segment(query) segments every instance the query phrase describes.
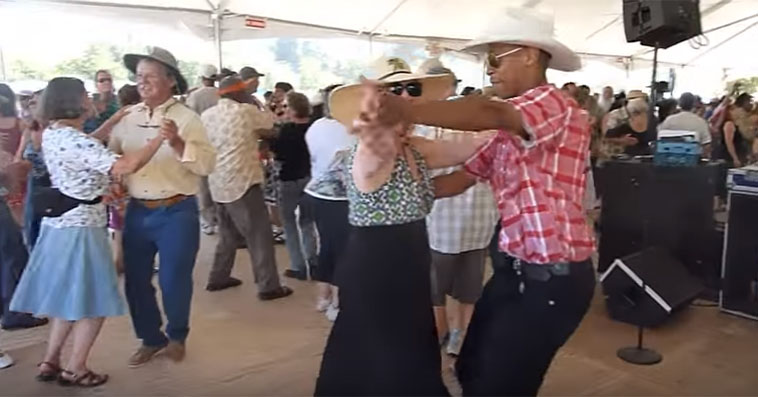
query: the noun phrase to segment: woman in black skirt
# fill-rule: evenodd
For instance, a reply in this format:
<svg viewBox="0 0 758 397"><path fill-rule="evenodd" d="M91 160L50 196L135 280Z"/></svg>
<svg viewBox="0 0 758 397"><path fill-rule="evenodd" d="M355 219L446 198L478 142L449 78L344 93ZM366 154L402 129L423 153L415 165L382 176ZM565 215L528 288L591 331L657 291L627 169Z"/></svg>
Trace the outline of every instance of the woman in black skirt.
<svg viewBox="0 0 758 397"><path fill-rule="evenodd" d="M425 219L433 204L434 194L427 170L460 164L473 154L487 137L477 136L464 143L439 142L406 137L413 126L388 123L384 120L382 125L396 125L392 128L379 127L374 123L357 127L359 142L349 153L347 160L346 184L349 209L350 235L343 258L337 269L336 281L340 288L341 309L326 346L315 393L324 396L347 395L448 395L442 380L440 354L432 310L430 286L430 255ZM404 72L397 73L398 58L386 60L389 66L395 67L395 73L380 82L385 90L408 99L424 99L422 92L427 92L426 98L439 99L452 80L450 75L425 76ZM361 102L361 86L348 86L335 90L330 101L333 115L344 124L351 126ZM363 103L363 110L367 115L376 112L376 103L370 100Z"/></svg>

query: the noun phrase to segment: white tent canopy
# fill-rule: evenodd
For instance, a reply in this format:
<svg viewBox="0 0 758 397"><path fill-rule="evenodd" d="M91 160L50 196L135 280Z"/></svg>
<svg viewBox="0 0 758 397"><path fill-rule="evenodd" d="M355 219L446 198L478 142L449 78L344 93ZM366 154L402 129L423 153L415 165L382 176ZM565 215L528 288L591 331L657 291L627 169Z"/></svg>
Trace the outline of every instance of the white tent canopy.
<svg viewBox="0 0 758 397"><path fill-rule="evenodd" d="M648 84L653 50L635 43L626 43L622 19L622 0L282 0L276 1L242 0L0 0L0 18L4 7L28 7L31 11L36 6L57 9L70 13L92 15L170 27L216 44L217 52L215 56L221 64L221 42L247 39L281 37L315 38L348 37L387 42L414 42L432 48L457 49L475 34L485 20L510 6L531 7L555 14L557 37L585 58L585 67L581 76L562 76L555 80L581 78L603 84L622 79L637 87ZM667 68L677 69L677 80L699 90L716 93L725 79L758 74L758 55L755 50L758 42L758 0L700 0L704 37L698 43L684 42L660 52L659 80L668 80ZM248 15L262 20L266 28L252 28L244 25ZM615 75L610 69L618 70L615 78L593 78L600 72L607 76ZM702 86L705 79L710 86Z"/></svg>
<svg viewBox="0 0 758 397"><path fill-rule="evenodd" d="M653 51L635 43L626 43L623 29L621 0L321 0L284 0L274 1L240 0L193 0L130 0L46 1L24 0L24 4L39 3L77 8L81 11L147 20L157 23L179 25L208 40L215 39L215 21L220 19L218 39L223 40L289 36L306 37L346 36L363 37L389 41L422 40L453 49L472 37L484 20L508 6L535 7L555 14L557 35L564 42L585 57L601 57L623 63L650 63ZM736 66L758 69L758 56L754 53L758 40L758 0L701 0L702 23L708 45L702 47L685 42L661 52L659 58L663 65L678 66L731 67ZM264 29L245 27L245 16L259 17L267 21ZM21 1L0 0L8 4Z"/></svg>

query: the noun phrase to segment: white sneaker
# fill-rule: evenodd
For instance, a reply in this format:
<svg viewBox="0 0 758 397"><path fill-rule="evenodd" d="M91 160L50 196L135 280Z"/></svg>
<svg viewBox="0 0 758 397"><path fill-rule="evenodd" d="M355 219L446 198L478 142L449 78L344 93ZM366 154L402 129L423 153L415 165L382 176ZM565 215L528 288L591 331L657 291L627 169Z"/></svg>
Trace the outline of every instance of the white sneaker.
<svg viewBox="0 0 758 397"><path fill-rule="evenodd" d="M321 298L319 298L317 302L316 309L319 312L324 312L328 310L331 305L331 301L327 299Z"/></svg>
<svg viewBox="0 0 758 397"><path fill-rule="evenodd" d="M204 234L209 235L214 235L216 232L216 228L212 225L208 224L204 222L201 222L201 229Z"/></svg>
<svg viewBox="0 0 758 397"><path fill-rule="evenodd" d="M4 369L10 367L15 364L13 358L6 353L0 351L0 369Z"/></svg>
<svg viewBox="0 0 758 397"><path fill-rule="evenodd" d="M463 341L462 334L461 330L455 329L450 331L450 335L446 351L448 355L457 357L459 355L460 351Z"/></svg>
<svg viewBox="0 0 758 397"><path fill-rule="evenodd" d="M333 322L337 319L339 312L339 308L332 305L330 305L327 310L326 312L326 316L329 321Z"/></svg>

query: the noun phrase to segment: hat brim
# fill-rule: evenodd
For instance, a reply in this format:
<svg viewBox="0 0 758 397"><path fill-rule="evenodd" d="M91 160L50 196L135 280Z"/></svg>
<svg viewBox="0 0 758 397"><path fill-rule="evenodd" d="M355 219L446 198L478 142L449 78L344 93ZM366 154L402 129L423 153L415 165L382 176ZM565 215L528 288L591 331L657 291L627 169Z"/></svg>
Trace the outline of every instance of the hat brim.
<svg viewBox="0 0 758 397"><path fill-rule="evenodd" d="M330 95L329 100L329 108L332 117L344 125L350 130L353 126L354 120L358 118L360 111L361 101L363 94L361 84L354 84L336 88ZM418 98L422 100L443 100L453 83L453 77L450 75L425 75L408 73L392 75L377 82L383 84L416 81L422 82L422 95Z"/></svg>
<svg viewBox="0 0 758 397"><path fill-rule="evenodd" d="M169 69L176 79L177 83L176 90L176 94L181 95L185 94L188 88L188 84L186 80L182 75L180 71L173 66L166 63L156 58L147 55L137 54L125 54L123 58L125 67L132 73L136 74L137 64L143 59L148 59L160 63Z"/></svg>
<svg viewBox="0 0 758 397"><path fill-rule="evenodd" d="M552 38L541 40L536 40L523 37L504 37L475 40L468 43L461 51L481 55L486 54L490 44L500 43L537 48L550 54L551 58L548 67L560 71L571 72L579 70L582 66L580 57L572 50L560 42Z"/></svg>

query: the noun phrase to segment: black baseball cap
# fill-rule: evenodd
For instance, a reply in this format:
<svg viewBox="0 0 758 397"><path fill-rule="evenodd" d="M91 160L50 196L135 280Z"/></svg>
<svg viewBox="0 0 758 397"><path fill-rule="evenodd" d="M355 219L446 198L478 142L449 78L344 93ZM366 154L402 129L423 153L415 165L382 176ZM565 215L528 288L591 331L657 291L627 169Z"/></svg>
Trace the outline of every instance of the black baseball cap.
<svg viewBox="0 0 758 397"><path fill-rule="evenodd" d="M247 66L241 69L239 73L240 78L244 81L246 81L257 77L266 76L263 74L258 72L255 68Z"/></svg>

